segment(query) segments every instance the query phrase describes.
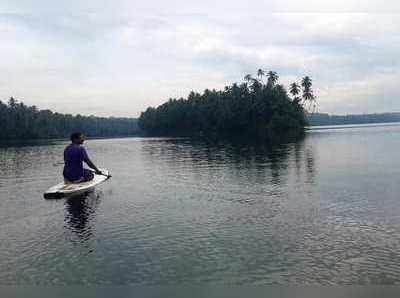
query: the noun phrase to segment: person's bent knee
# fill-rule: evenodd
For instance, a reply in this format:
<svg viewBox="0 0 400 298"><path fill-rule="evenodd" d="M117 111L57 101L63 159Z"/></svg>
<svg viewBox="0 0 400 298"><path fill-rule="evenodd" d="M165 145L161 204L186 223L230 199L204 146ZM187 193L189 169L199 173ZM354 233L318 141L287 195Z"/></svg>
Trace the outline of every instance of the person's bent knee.
<svg viewBox="0 0 400 298"><path fill-rule="evenodd" d="M94 175L93 172L85 169L84 172L84 181L90 181L94 179Z"/></svg>

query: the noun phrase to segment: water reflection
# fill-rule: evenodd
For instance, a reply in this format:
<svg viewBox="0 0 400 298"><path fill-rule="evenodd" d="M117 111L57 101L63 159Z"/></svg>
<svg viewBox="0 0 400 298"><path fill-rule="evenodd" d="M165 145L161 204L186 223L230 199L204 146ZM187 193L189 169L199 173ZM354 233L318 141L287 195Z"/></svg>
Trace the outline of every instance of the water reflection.
<svg viewBox="0 0 400 298"><path fill-rule="evenodd" d="M307 183L309 184L313 184L316 175L315 164L315 159L313 153L312 148L306 148L305 153L306 168L307 178Z"/></svg>
<svg viewBox="0 0 400 298"><path fill-rule="evenodd" d="M65 226L67 229L75 234L80 242L86 242L91 238L93 234L95 214L98 207L100 203L100 199L101 193L94 191L88 193L81 196L66 199L65 204L66 215L65 216Z"/></svg>
<svg viewBox="0 0 400 298"><path fill-rule="evenodd" d="M148 139L94 140L89 143L93 157L115 173L114 179L97 187L107 193L106 199L99 193L93 193L86 197L55 201L41 200L43 191L57 182L60 172L53 164L65 146L0 148L0 221L3 227L0 232L0 268L9 268L0 272L0 280L8 284L139 284L151 285L192 283L231 284L387 284L400 282L400 261L398 250L400 239L400 204L398 198L398 179L400 175L398 154L400 126L388 133L387 129L368 129L361 132L309 133L306 139L277 144L259 144L227 142L209 142L181 139Z"/></svg>
<svg viewBox="0 0 400 298"><path fill-rule="evenodd" d="M305 183L313 183L315 175L316 166L314 157L313 146L306 143L303 137L280 143L272 143L230 142L226 141L222 142L209 142L200 140L180 139L157 139L146 141L142 147L142 151L144 158L150 161L153 165L163 163L168 164L168 167L176 169L176 176L184 168L185 172L190 168L193 173L198 174L206 172L211 175L215 172L223 168L229 170L230 175L235 175L238 180L248 180L254 183L266 183L276 186L281 186L287 183L287 179L290 173L291 167L294 163L295 173L298 177L306 178Z"/></svg>

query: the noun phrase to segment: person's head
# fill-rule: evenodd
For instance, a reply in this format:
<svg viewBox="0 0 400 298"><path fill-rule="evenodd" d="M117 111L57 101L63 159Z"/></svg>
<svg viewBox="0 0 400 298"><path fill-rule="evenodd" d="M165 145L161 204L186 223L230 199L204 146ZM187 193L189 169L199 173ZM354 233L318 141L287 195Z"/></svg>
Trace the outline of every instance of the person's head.
<svg viewBox="0 0 400 298"><path fill-rule="evenodd" d="M83 143L85 139L83 133L79 132L74 132L76 133L72 133L70 137L71 142L75 144L83 144Z"/></svg>

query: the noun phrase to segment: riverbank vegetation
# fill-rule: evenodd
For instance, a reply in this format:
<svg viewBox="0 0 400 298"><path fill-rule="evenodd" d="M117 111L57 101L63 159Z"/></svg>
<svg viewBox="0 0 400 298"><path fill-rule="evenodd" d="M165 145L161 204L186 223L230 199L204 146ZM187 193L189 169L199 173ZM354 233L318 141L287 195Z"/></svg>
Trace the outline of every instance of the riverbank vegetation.
<svg viewBox="0 0 400 298"><path fill-rule="evenodd" d="M330 115L326 113L315 113L307 115L308 121L311 126L336 125L360 124L377 123L381 123L400 122L400 113L363 114L351 115L353 114L345 115Z"/></svg>
<svg viewBox="0 0 400 298"><path fill-rule="evenodd" d="M158 136L224 136L260 138L267 138L271 136L302 133L307 124L306 109L313 109L316 105L316 98L313 93L311 77L306 76L301 81L290 84L289 93L284 85L278 83L279 76L276 72L259 69L256 78L249 74L244 77L244 82L227 86L221 91L207 89L201 94L192 91L187 98L171 99L156 108L150 107L139 117L139 125L147 135Z"/></svg>
<svg viewBox="0 0 400 298"><path fill-rule="evenodd" d="M130 136L137 134L139 130L137 123L137 119L129 118L107 118L101 117L64 114L53 112L49 110L40 110L34 106L28 106L11 97L6 104L0 100L0 140L36 139L62 138L67 137L74 131L81 131L89 137L107 137Z"/></svg>

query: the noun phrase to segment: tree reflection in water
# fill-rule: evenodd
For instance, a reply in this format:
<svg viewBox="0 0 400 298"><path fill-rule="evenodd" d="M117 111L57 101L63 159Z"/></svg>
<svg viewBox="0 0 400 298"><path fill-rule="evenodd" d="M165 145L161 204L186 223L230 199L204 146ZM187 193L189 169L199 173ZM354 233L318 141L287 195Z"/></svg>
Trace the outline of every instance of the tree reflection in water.
<svg viewBox="0 0 400 298"><path fill-rule="evenodd" d="M237 183L243 183L247 186L254 185L269 185L272 193L277 191L288 183L289 178L294 175L296 183L313 183L315 176L316 167L314 159L313 143L308 141L304 135L296 138L291 138L277 142L271 142L227 141L212 141L193 139L154 139L146 141L142 148L143 158L149 161L153 167L166 165L175 172L178 179L189 172L193 173L198 179L210 177L210 183L214 184L216 179L222 179L221 176L234 178Z"/></svg>

